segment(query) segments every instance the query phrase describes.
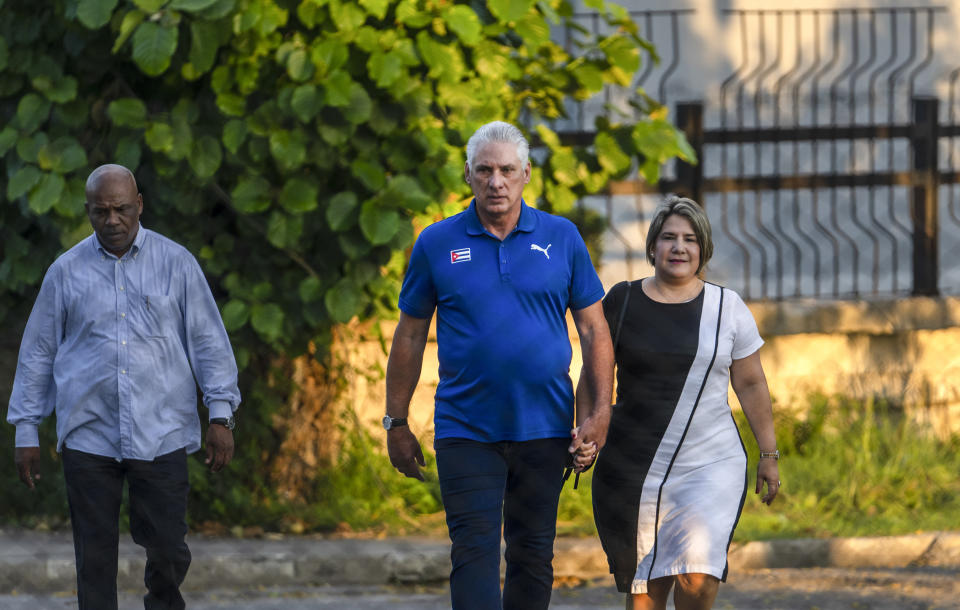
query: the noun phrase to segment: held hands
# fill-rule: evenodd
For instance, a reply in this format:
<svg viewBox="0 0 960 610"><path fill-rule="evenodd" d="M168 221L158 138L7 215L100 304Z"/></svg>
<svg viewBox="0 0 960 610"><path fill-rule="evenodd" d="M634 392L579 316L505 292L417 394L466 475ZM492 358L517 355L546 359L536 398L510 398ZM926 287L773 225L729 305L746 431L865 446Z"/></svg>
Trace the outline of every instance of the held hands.
<svg viewBox="0 0 960 610"><path fill-rule="evenodd" d="M571 432L572 441L568 449L570 453L574 455L574 468L576 472L583 472L591 467L599 452L605 443L607 430L609 423L609 408L605 411L596 412L583 420L580 426L574 428Z"/></svg>
<svg viewBox="0 0 960 610"><path fill-rule="evenodd" d="M39 447L16 447L14 451L14 460L20 479L28 488L35 489L35 481L39 481L41 477L39 472L40 452Z"/></svg>
<svg viewBox="0 0 960 610"><path fill-rule="evenodd" d="M770 505L778 494L781 483L779 477L778 460L770 458L761 458L758 463L755 493L758 494L762 491L762 485L765 480L767 487L767 493L760 499L763 503Z"/></svg>
<svg viewBox="0 0 960 610"><path fill-rule="evenodd" d="M226 427L218 424L209 424L206 437L206 455L205 464L207 464L212 472L218 472L227 465L231 461L234 454L234 441L232 431Z"/></svg>
<svg viewBox="0 0 960 610"><path fill-rule="evenodd" d="M400 426L387 431L387 445L388 453L391 463L396 469L407 477L424 481L424 476L420 468L426 466L422 450L417 439L408 426Z"/></svg>
<svg viewBox="0 0 960 610"><path fill-rule="evenodd" d="M571 434L572 442L568 450L573 456L573 467L575 472L580 473L589 469L593 464L597 456L599 450L596 441L586 441L582 426L571 429Z"/></svg>

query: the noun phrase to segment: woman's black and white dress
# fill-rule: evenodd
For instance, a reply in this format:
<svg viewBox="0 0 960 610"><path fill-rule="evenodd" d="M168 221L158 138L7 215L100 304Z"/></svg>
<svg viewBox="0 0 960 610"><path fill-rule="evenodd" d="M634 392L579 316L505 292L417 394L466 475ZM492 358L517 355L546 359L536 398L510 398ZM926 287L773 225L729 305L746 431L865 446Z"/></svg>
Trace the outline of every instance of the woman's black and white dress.
<svg viewBox="0 0 960 610"><path fill-rule="evenodd" d="M627 289L631 292L616 351L618 393L606 443L597 460L593 481L594 514L600 537L620 592L646 593L648 580L685 573L707 573L725 581L728 549L746 494L746 453L727 402L730 362L751 355L763 344L750 311L736 292L708 283L693 301L671 304L655 302L643 292L640 281L615 285L604 299L604 310L611 330L615 330Z"/></svg>

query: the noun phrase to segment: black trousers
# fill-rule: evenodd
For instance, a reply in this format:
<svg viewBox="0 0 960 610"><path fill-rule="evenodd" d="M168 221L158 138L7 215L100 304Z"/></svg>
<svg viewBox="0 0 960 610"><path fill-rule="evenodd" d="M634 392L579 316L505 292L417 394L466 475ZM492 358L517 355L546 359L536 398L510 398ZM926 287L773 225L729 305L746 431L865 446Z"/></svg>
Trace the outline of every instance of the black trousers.
<svg viewBox="0 0 960 610"><path fill-rule="evenodd" d="M180 610L186 607L179 590L192 558L185 542L188 483L186 453L184 449L160 456L152 461L114 459L73 450L63 447L62 458L75 547L79 606L80 610L116 610L119 531L119 517L124 479L128 483L130 528L134 541L145 548L147 557L144 581L147 589L143 604L146 610Z"/></svg>
<svg viewBox="0 0 960 610"><path fill-rule="evenodd" d="M435 441L440 486L452 547L451 551L452 569L450 578L451 600L453 610L546 610L549 604L553 582L552 560L559 497L563 483L563 470L568 458L569 438L553 438L516 442L509 441L488 443L459 438L444 438ZM506 571L502 595L500 589L500 557L501 523L505 544Z"/></svg>

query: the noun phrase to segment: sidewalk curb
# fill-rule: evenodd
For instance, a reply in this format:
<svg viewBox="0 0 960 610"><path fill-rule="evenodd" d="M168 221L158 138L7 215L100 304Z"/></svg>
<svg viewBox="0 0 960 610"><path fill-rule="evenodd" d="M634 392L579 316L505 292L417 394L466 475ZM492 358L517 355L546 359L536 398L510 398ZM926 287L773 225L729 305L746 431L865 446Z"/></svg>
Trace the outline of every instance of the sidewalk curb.
<svg viewBox="0 0 960 610"><path fill-rule="evenodd" d="M401 538L380 540L301 538L235 539L194 536L187 538L194 558L183 588L187 589L276 586L423 584L446 582L450 568L449 541L420 538ZM731 570L822 567L855 568L885 568L927 566L960 566L960 532L936 532L923 534L887 537L779 540L733 544L728 555ZM69 533L43 533L0 530L0 594L37 591L66 591L75 589L75 572L72 541ZM606 559L598 540L561 538L556 541L554 565L556 580L586 580L610 577ZM120 542L118 584L121 589L142 589L144 551L127 539Z"/></svg>

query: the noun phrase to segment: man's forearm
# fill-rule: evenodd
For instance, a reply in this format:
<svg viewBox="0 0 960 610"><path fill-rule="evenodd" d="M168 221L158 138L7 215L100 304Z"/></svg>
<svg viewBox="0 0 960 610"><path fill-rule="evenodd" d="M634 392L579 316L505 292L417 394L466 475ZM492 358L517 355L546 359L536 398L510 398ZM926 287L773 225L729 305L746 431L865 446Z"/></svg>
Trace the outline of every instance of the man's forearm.
<svg viewBox="0 0 960 610"><path fill-rule="evenodd" d="M595 413L599 415L609 415L612 394L613 376L613 363L612 344L604 326L599 333L595 328L581 334L581 343L583 366L577 389L577 424Z"/></svg>
<svg viewBox="0 0 960 610"><path fill-rule="evenodd" d="M394 335L388 360L386 376L386 414L396 418L407 417L410 403L421 373L423 356L430 320L423 320L402 316Z"/></svg>

